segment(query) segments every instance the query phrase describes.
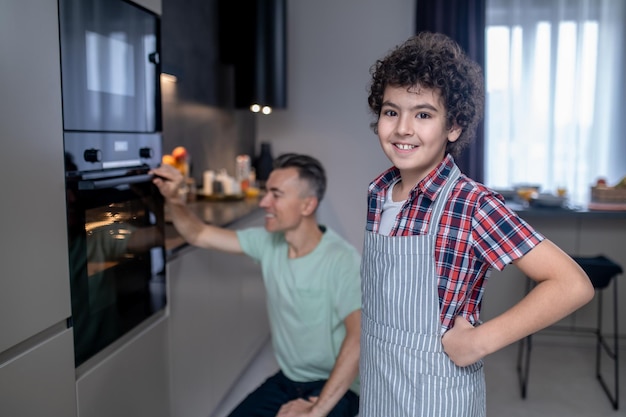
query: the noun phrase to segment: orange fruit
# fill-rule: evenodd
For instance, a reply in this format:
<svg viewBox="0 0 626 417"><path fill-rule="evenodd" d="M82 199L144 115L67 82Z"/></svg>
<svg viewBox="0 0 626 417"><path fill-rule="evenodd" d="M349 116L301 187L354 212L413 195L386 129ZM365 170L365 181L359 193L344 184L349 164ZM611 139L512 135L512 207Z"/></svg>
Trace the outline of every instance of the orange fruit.
<svg viewBox="0 0 626 417"><path fill-rule="evenodd" d="M536 190L532 188L522 188L517 190L517 195L522 199L528 202L537 194Z"/></svg>
<svg viewBox="0 0 626 417"><path fill-rule="evenodd" d="M257 197L260 193L260 189L255 187L248 187L244 192L247 197Z"/></svg>
<svg viewBox="0 0 626 417"><path fill-rule="evenodd" d="M187 157L187 152L186 148L182 146L177 146L179 147L174 148L172 152L172 155L176 160L181 161L186 159Z"/></svg>
<svg viewBox="0 0 626 417"><path fill-rule="evenodd" d="M177 166L177 162L174 156L170 155L171 154L167 154L162 156L162 164L166 165L170 165L175 167Z"/></svg>

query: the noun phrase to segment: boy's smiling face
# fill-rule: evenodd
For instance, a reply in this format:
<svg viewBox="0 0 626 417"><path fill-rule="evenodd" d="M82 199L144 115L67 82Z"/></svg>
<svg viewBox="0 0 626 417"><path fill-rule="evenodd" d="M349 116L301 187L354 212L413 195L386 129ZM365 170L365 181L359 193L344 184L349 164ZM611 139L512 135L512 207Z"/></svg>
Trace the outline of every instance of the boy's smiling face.
<svg viewBox="0 0 626 417"><path fill-rule="evenodd" d="M441 162L445 155L447 141L456 141L460 135L461 130L457 125L449 129L446 125L446 109L441 98L440 93L436 90L422 88L418 86L409 88L392 86L387 86L384 93L383 102L377 126L379 141L384 152L390 160L400 171L404 189L408 186L412 188Z"/></svg>

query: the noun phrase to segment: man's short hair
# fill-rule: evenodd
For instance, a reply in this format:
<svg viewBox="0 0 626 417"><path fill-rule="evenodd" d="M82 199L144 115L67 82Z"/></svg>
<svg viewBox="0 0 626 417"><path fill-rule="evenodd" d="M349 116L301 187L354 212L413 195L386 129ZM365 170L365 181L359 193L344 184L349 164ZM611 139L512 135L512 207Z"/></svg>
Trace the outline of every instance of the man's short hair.
<svg viewBox="0 0 626 417"><path fill-rule="evenodd" d="M321 163L316 159L307 155L292 153L285 153L276 158L273 165L274 169L295 168L298 172L299 178L304 180L309 184L312 194L317 197L318 201L321 201L324 196L326 189L326 176L325 171Z"/></svg>

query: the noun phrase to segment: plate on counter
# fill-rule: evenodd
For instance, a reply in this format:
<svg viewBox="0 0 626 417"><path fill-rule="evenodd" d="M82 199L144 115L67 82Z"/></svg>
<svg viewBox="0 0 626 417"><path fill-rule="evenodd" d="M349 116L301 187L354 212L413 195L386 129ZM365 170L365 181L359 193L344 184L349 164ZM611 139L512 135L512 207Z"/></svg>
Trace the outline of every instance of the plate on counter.
<svg viewBox="0 0 626 417"><path fill-rule="evenodd" d="M560 197L552 194L544 193L540 193L533 196L530 200L530 205L534 207L553 208L560 208L564 206L567 201L567 197Z"/></svg>
<svg viewBox="0 0 626 417"><path fill-rule="evenodd" d="M514 200L517 196L516 190L512 188L493 188L492 190L497 193L501 195L504 199L508 201L510 200Z"/></svg>

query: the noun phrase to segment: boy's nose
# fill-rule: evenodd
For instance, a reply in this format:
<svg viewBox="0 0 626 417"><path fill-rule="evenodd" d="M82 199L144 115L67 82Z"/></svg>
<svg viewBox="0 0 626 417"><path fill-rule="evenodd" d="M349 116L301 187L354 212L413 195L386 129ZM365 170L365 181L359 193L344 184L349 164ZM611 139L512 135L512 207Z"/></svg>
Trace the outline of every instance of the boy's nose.
<svg viewBox="0 0 626 417"><path fill-rule="evenodd" d="M397 131L400 135L407 136L413 135L414 131L413 123L410 117L400 117L398 121L397 130Z"/></svg>

